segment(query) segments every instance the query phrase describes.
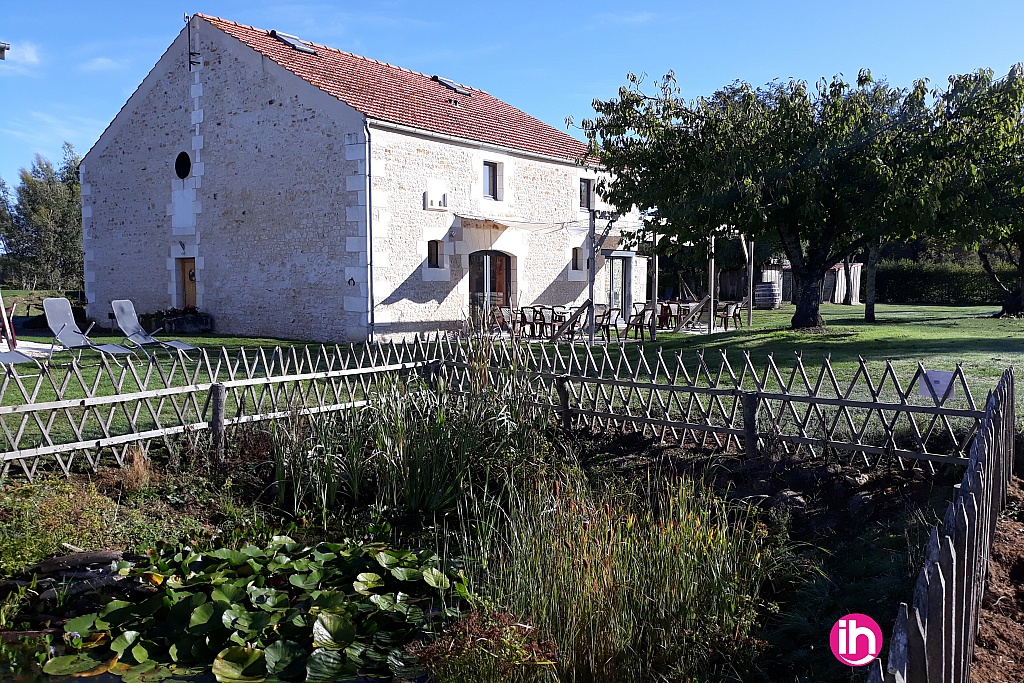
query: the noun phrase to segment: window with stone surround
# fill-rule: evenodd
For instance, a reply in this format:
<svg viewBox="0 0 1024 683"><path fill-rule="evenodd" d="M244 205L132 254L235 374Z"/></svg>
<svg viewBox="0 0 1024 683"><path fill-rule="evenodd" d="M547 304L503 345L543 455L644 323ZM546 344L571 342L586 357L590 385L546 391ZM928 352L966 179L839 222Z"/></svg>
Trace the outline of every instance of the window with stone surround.
<svg viewBox="0 0 1024 683"><path fill-rule="evenodd" d="M571 268L575 271L581 271L585 269L585 265L586 258L583 252L583 247L576 247L572 249L572 259Z"/></svg>
<svg viewBox="0 0 1024 683"><path fill-rule="evenodd" d="M593 179L581 178L580 181L580 202L579 207L583 210L588 210L593 208Z"/></svg>
<svg viewBox="0 0 1024 683"><path fill-rule="evenodd" d="M483 166L483 197L498 201L502 200L502 181L501 164L497 162L484 161Z"/></svg>
<svg viewBox="0 0 1024 683"><path fill-rule="evenodd" d="M428 268L434 268L439 269L443 267L443 244L441 240L430 240L427 245L428 247L427 264Z"/></svg>

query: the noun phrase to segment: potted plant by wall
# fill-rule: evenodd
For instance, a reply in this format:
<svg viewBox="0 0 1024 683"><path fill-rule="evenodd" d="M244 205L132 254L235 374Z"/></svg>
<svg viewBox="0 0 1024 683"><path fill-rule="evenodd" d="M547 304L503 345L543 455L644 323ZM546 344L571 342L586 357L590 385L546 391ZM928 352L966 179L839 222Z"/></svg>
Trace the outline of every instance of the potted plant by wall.
<svg viewBox="0 0 1024 683"><path fill-rule="evenodd" d="M201 312L196 306L187 306L183 308L171 307L140 316L140 322L145 330L152 333L158 330L173 334L193 334L213 331L213 318L207 313Z"/></svg>

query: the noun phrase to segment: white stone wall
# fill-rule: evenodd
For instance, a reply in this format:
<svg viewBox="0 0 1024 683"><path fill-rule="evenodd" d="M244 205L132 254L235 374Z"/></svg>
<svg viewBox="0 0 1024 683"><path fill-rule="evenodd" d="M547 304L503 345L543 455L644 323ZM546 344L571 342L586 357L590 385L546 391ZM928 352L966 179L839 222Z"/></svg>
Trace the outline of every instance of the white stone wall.
<svg viewBox="0 0 1024 683"><path fill-rule="evenodd" d="M571 270L572 247L580 247L589 252L587 240L588 213L579 207L579 178L598 178L594 170L520 154L495 151L482 145L438 139L371 123L373 269L376 334L382 336L407 334L455 325L468 317L470 296L469 253L492 248L512 256L512 302L517 306L536 304L559 305L583 303L588 295L587 272ZM499 164L499 200L484 197L484 161ZM598 253L595 298L600 304L608 301L608 283L604 257ZM445 251L441 269L427 267L428 241L441 240ZM646 264L635 258L633 292L645 292ZM425 208L432 202L446 201L446 211ZM610 237L602 247L611 250L619 243L617 237ZM598 201L596 208L607 210L613 208Z"/></svg>
<svg viewBox="0 0 1024 683"><path fill-rule="evenodd" d="M188 72L183 31L85 160L86 265L89 314L104 321L112 298L132 298L139 313L181 304L176 258L196 257L198 307L213 314L219 332L330 341L363 339L367 332L366 203L365 140L362 115L200 20L192 19L193 48L201 63ZM187 150L193 161L193 174L182 182L174 175L174 157Z"/></svg>

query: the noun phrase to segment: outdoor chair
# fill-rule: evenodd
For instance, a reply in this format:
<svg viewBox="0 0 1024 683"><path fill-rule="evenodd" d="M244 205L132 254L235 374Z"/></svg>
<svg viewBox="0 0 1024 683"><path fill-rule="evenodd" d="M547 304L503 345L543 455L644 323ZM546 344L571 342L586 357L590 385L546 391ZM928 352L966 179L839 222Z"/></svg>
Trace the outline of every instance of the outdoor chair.
<svg viewBox="0 0 1024 683"><path fill-rule="evenodd" d="M698 303L687 303L687 310L684 314L681 308L680 313L680 317L672 331L678 332L685 328L694 328L700 321L702 311L709 303L711 297L706 297ZM709 319L713 320L713 316L709 315Z"/></svg>
<svg viewBox="0 0 1024 683"><path fill-rule="evenodd" d="M627 340L631 331L633 332L634 338L638 337L643 341L645 338L645 334L650 325L654 313L653 309L648 308L644 308L632 316L628 322L625 331Z"/></svg>
<svg viewBox="0 0 1024 683"><path fill-rule="evenodd" d="M723 324L725 330L728 331L730 318L736 322L736 328L740 326L739 318L741 310L738 303L728 303L723 311L719 312L717 317Z"/></svg>
<svg viewBox="0 0 1024 683"><path fill-rule="evenodd" d="M533 312L534 334L538 337L547 337L554 333L554 309L548 306L533 306Z"/></svg>
<svg viewBox="0 0 1024 683"><path fill-rule="evenodd" d="M12 350L8 351L0 352L0 365L9 365L19 363L24 363L28 362L32 363L36 363L35 359L19 351Z"/></svg>
<svg viewBox="0 0 1024 683"><path fill-rule="evenodd" d="M44 312L48 326L54 335L48 358L50 361L58 343L65 350L72 352L77 351L80 360L83 350L89 350L96 351L104 355L117 356L128 355L132 353L129 349L113 344L98 344L92 341L87 335L95 323L90 324L85 333L81 332L75 321L70 301L65 298L46 298L43 302Z"/></svg>
<svg viewBox="0 0 1024 683"><path fill-rule="evenodd" d="M113 300L111 304L118 325L122 331L126 335L122 345L131 343L149 357L144 347L152 345L158 345L166 349L173 349L183 352L194 350L198 348L188 343L175 340L164 340L158 339L145 331L138 319L133 303L129 300ZM157 329L153 334L161 330Z"/></svg>
<svg viewBox="0 0 1024 683"><path fill-rule="evenodd" d="M507 331L512 338L518 338L520 333L521 321L517 311L513 311L512 306L499 306L494 309L495 322L499 331Z"/></svg>
<svg viewBox="0 0 1024 683"><path fill-rule="evenodd" d="M517 327L520 336L528 338L534 336L534 329L532 319L532 310L528 307L522 307L513 311L513 315L517 321Z"/></svg>

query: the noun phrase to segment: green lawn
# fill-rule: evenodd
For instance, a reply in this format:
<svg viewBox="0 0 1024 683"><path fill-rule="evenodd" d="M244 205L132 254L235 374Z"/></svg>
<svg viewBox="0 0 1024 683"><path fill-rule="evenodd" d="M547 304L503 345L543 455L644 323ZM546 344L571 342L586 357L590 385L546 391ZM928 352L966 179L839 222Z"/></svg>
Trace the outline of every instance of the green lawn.
<svg viewBox="0 0 1024 683"><path fill-rule="evenodd" d="M718 358L718 349L725 349L734 363L740 362L744 351L749 352L756 367L762 367L770 353L778 364L791 366L796 352L801 353L807 367L820 367L823 357L828 356L833 367L841 377L853 377L861 356L880 373L886 361L891 361L901 379L911 377L919 361L928 369L951 370L960 362L977 396L984 397L986 389L992 387L1007 367L1021 365L1024 360L1024 320L991 318L996 307L959 307L878 305L876 312L877 322L873 324L863 322L863 306L822 305L822 312L828 326L821 332L797 332L787 329L794 307L785 305L780 311L754 311L753 326L709 335L659 334L658 343L645 343L647 349L660 347L664 356L673 356L677 351L686 364L701 350L709 360Z"/></svg>

